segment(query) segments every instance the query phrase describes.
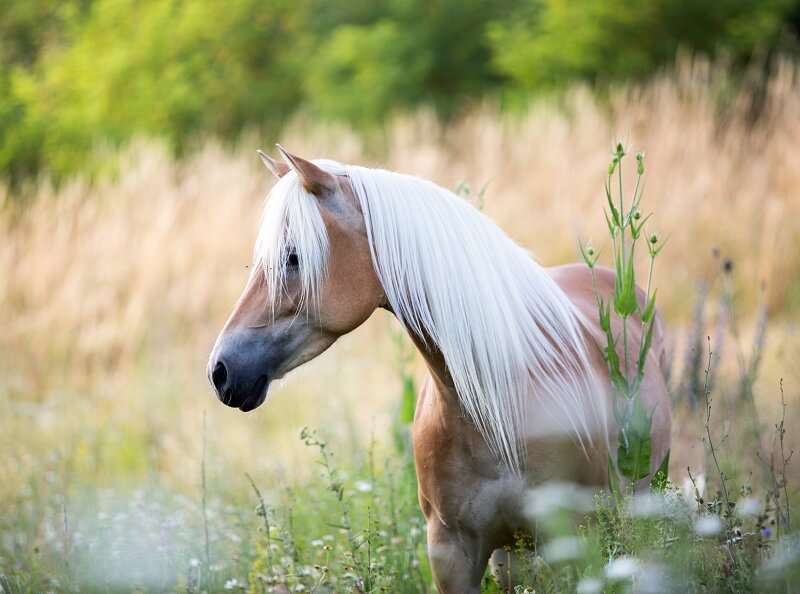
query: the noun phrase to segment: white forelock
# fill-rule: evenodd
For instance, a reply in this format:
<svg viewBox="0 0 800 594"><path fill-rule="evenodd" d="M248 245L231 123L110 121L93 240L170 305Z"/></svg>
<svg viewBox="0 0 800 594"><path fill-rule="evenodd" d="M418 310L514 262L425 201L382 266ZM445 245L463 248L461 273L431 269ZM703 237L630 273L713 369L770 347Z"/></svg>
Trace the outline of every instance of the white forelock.
<svg viewBox="0 0 800 594"><path fill-rule="evenodd" d="M384 170L342 165L331 161L313 161L330 173L349 176L364 215L374 266L392 310L406 329L441 351L465 414L471 419L497 457L512 470L518 472L524 461L524 436L529 413L527 401L531 400L568 422L570 431L585 450L598 423L605 427L605 408L597 403L593 388L595 380L588 360L583 318L562 290L528 252L513 242L496 224L464 200L429 181ZM256 261L264 266L269 287L281 287L286 279L285 254L291 245L300 258L300 281L305 302L314 301L325 278L328 242L317 199L302 189L296 175L291 172L279 181L269 196L256 247ZM280 292L272 290L273 304Z"/></svg>

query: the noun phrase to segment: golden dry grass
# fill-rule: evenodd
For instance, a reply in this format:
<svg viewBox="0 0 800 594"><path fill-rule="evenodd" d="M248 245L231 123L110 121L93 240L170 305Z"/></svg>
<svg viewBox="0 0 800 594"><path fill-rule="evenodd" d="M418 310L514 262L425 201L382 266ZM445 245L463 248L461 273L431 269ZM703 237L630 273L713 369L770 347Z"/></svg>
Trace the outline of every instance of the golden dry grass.
<svg viewBox="0 0 800 594"><path fill-rule="evenodd" d="M297 439L286 436L303 424L325 426L329 434L366 439L385 430L398 392L397 350L387 338L388 317L380 315L273 393L267 406L248 417L215 404L204 382L205 357L245 281L262 201L273 181L255 156L255 149L277 140L298 154L380 166L421 175L449 188L464 179L475 187L488 183L484 210L547 265L576 260L577 236L603 244L603 179L612 141L619 139L646 152L647 184L644 204L670 242L656 268L660 303L669 324L678 328L689 323L696 281L713 277L712 246L734 262L745 320L751 319L763 281L773 322L759 397L774 403L778 377L786 377L787 398L796 403L800 382L795 318L800 309L800 85L797 69L783 63L769 81L763 114L754 124L748 118L747 94L731 96L724 110L719 107L720 92L729 83L724 72L705 63L687 61L643 86L618 89L607 103L598 101L587 88L575 87L560 100L536 102L523 116L508 116L487 105L446 126L425 112L392 123L378 150L347 129L295 121L279 139L243 139L235 151L210 142L184 162L174 162L156 142L137 142L119 155L119 176L91 184L78 178L55 190L43 184L34 203L20 210L8 200L0 212L0 400L3 406L0 502L23 497L19 484L41 484L48 469L79 482L100 485L147 476L181 487L197 484L202 410L208 409L209 434L217 477L244 471L300 475L307 457L295 451Z"/></svg>

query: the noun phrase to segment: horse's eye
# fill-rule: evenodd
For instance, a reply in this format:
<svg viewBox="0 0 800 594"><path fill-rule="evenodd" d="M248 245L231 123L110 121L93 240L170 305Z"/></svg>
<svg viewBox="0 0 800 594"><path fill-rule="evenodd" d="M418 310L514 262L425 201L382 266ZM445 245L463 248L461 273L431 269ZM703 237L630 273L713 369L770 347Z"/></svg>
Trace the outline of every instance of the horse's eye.
<svg viewBox="0 0 800 594"><path fill-rule="evenodd" d="M294 250L290 250L287 254L286 259L286 266L290 269L294 269L298 268L299 264L299 259L296 252Z"/></svg>

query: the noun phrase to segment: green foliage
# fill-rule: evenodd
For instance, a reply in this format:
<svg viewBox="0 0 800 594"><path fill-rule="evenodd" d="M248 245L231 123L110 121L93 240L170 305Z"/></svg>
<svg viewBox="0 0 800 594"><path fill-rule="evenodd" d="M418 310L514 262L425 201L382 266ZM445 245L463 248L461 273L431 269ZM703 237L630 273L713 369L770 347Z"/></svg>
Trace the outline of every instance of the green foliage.
<svg viewBox="0 0 800 594"><path fill-rule="evenodd" d="M743 64L756 46L774 47L789 16L790 0L747 0L609 3L598 0L571 2L540 0L484 2L480 0L395 0L385 3L340 0L206 1L173 0L144 2L132 0L39 0L3 3L0 14L0 168L14 184L45 169L57 178L103 167L97 148L125 143L138 134L165 138L178 154L192 146L194 137L210 135L234 140L246 127L261 128L265 136L275 133L298 108L320 117L341 120L362 128L373 128L395 113L425 105L448 117L469 101L503 93L524 98L544 88L560 87L577 78L593 81L645 76L658 66L672 61L679 46L711 54L723 48Z"/></svg>
<svg viewBox="0 0 800 594"><path fill-rule="evenodd" d="M292 55L285 52L285 44L299 32L302 24L292 19L298 9L295 2L272 2L268 12L259 10L260 2L229 3L216 0L200 3L174 1L146 3L130 0L115 2L96 2L86 18L73 17L67 21L67 46L61 51L46 52L31 70L17 70L11 78L9 93L24 109L24 117L19 126L21 137L38 143L38 159L56 176L64 175L82 167L96 139L118 144L137 134L166 137L179 152L195 134L206 129L227 137L238 133L246 122L260 122L266 115L278 121L288 113L289 105L297 99L298 77ZM12 150L0 167L14 159Z"/></svg>
<svg viewBox="0 0 800 594"><path fill-rule="evenodd" d="M778 44L784 22L794 3L790 0L769 0L762 2L747 0L724 0L720 2L700 2L689 0L639 0L632 2L608 2L604 0L584 0L569 2L558 0L526 0L511 19L491 24L488 30L495 68L513 81L512 88L527 91L558 87L576 78L594 82L640 77L673 60L677 50L682 47L711 54L721 49L731 53L740 63L745 62L757 45L767 49Z"/></svg>
<svg viewBox="0 0 800 594"><path fill-rule="evenodd" d="M304 86L310 106L323 117L353 122L361 126L378 121L392 109L408 108L417 102L424 85L424 78L431 65L431 56L418 51L415 40L407 35L393 20L382 20L367 26L344 26L336 28L330 37L322 43L306 66Z"/></svg>

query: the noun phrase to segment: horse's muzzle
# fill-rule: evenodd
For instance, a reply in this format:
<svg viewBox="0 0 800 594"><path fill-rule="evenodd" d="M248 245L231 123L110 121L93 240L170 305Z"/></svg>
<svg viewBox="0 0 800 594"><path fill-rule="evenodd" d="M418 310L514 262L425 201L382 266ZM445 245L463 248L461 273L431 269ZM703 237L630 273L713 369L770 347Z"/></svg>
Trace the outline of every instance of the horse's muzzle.
<svg viewBox="0 0 800 594"><path fill-rule="evenodd" d="M242 344L252 342L241 336L217 345L208 363L207 374L209 381L213 387L219 400L225 405L247 412L257 408L265 401L271 377L271 359L269 350L258 344Z"/></svg>

